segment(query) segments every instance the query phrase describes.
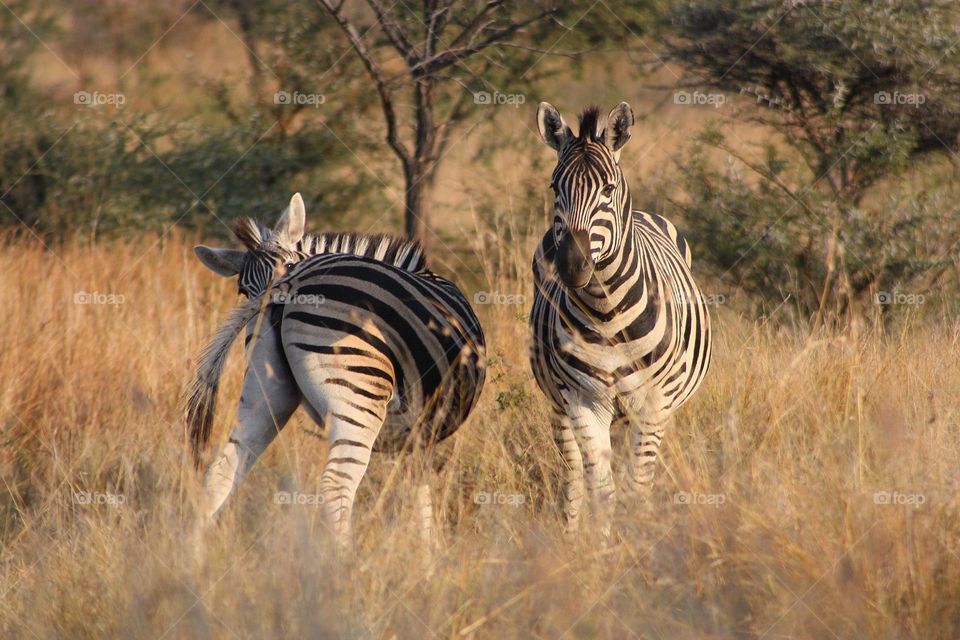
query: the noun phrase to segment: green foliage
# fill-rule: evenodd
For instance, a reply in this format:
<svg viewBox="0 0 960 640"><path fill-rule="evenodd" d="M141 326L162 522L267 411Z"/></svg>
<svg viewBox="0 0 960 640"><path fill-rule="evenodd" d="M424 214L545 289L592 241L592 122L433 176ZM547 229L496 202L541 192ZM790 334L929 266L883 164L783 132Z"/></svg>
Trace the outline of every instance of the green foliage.
<svg viewBox="0 0 960 640"><path fill-rule="evenodd" d="M24 126L6 128L2 135L4 179L0 183L5 211L2 221L16 226L21 222L38 233L62 236L74 231L90 236L140 230L161 230L175 224L227 236L231 220L241 215L272 219L295 189L308 195L312 222L331 228L355 223L347 217L369 205L369 178L361 174L346 180L330 164L341 162L342 146L329 131L304 128L288 138L263 137L263 122L253 121L249 126L205 131L188 123L163 127L144 117L127 120L127 113L94 119L87 116L66 127L51 116Z"/></svg>
<svg viewBox="0 0 960 640"><path fill-rule="evenodd" d="M854 0L843 4L816 0L792 3L739 0L721 5L697 0L678 3L665 15L672 35L665 40L669 56L688 71L688 85L744 95L731 110L735 119L763 125L778 134L777 145L766 144L759 160L730 145L717 130L708 131L682 164L683 184L689 197L679 203L686 209L693 236L700 239L698 250L726 277L774 302L792 294L802 313L844 312L895 286L930 287L929 274L941 272L957 237L955 225L942 223L957 208L948 203L947 209L905 207L886 193L898 186L897 177L929 156L946 157L957 152L960 129L960 50L952 46L959 17L954 5L941 0L915 2ZM705 148L717 149L735 161L728 171L717 171L708 165ZM921 252L932 232L947 243L931 252Z"/></svg>
<svg viewBox="0 0 960 640"><path fill-rule="evenodd" d="M137 113L127 105L84 105L58 91L37 89L26 80L30 57L43 47L31 30L69 51L77 35L58 35L34 8L28 11L25 3L13 3L10 11L0 11L0 29L6 37L0 48L0 113L5 125L0 134L0 224L23 231L21 224L40 234L60 237L76 231L86 236L164 229L176 224L210 233L228 235L231 219L243 215L273 218L295 189L304 191L313 222L326 228L355 227L383 214L383 206L375 206L385 187L366 170L351 170L368 139L348 96L335 99L345 76L332 72L320 87L320 69L331 70L337 54L329 48L315 48L323 24L307 22L298 27L303 8L276 9L275 20L252 23L250 37L264 37L266 52L250 55L250 87L235 87L208 82L209 106L193 118L181 120L162 111ZM66 7L76 28L109 33L130 21L131 6L119 1L106 7L117 15L93 15L89 2ZM127 34L110 52L132 64L152 43ZM323 104L290 104L275 99L278 79L282 91L322 96ZM157 80L143 65L135 66L139 92ZM29 28L12 13L29 19ZM351 149L343 145L342 138L352 139Z"/></svg>
<svg viewBox="0 0 960 640"><path fill-rule="evenodd" d="M889 190L884 196L844 208L808 180L795 190L785 190L776 183L804 173L803 164L785 157L773 144L764 145L765 160L752 171L733 161L720 171L709 161L710 151L724 148L724 139L713 134L695 144L689 151L688 159L681 164L681 186L685 197L674 202L684 213L688 238L696 248L696 257L711 265L722 281L755 296L768 311L783 301L806 317L822 308L828 315L839 316L852 310L879 309L885 312L899 307L887 304L886 298L896 292L927 296L953 265L952 255L960 240L960 211L953 188L940 183L918 194L905 183Z"/></svg>

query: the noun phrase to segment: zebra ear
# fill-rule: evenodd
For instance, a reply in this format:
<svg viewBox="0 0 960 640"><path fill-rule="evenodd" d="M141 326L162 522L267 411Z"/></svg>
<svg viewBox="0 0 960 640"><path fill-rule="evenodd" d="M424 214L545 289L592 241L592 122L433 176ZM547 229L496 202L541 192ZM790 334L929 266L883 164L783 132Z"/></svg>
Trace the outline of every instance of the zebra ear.
<svg viewBox="0 0 960 640"><path fill-rule="evenodd" d="M219 275L226 277L231 277L238 274L241 270L246 252L241 250L217 248L208 247L204 245L198 245L194 249L196 255L201 263Z"/></svg>
<svg viewBox="0 0 960 640"><path fill-rule="evenodd" d="M546 102L540 102L538 110L537 117L539 132L544 142L553 149L559 152L562 147L572 138L572 132L561 116L558 110L552 105Z"/></svg>
<svg viewBox="0 0 960 640"><path fill-rule="evenodd" d="M279 234L283 239L293 245L300 241L304 233L305 227L305 208L303 200L299 193L295 193L291 199L289 207L284 212L274 229L275 234Z"/></svg>
<svg viewBox="0 0 960 640"><path fill-rule="evenodd" d="M622 148L630 138L630 128L635 122L632 110L628 103L622 101L609 114L607 120L605 139L606 145L615 153L615 157L619 162L619 153Z"/></svg>

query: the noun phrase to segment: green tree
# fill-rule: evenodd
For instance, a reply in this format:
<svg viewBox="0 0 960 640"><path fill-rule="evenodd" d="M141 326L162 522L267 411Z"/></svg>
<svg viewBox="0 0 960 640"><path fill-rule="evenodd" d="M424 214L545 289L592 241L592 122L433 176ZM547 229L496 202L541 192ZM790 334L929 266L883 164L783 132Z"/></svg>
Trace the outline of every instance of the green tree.
<svg viewBox="0 0 960 640"><path fill-rule="evenodd" d="M721 5L699 0L677 4L665 14L671 35L664 40L668 56L688 71L685 87L720 91L740 95L732 118L761 125L779 133L780 146L767 144L760 160L743 157L717 130L704 135L684 171L689 225L709 259L748 288L769 295L777 285L793 293L804 311L846 311L852 302L898 284L913 282L949 256L917 254L937 212L892 209L877 189L926 157L950 157L957 151L960 126L960 51L954 46L960 17L955 4L944 0L892 1L853 0L841 3L813 0L786 3L738 0ZM717 148L739 159L753 177L713 171L704 161L703 146Z"/></svg>

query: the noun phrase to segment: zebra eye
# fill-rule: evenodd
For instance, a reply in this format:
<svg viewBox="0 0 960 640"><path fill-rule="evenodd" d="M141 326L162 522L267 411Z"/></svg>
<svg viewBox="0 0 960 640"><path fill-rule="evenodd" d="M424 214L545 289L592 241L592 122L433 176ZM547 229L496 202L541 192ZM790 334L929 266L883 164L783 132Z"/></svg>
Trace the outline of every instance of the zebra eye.
<svg viewBox="0 0 960 640"><path fill-rule="evenodd" d="M610 183L605 186L602 190L602 194L608 198L614 192L616 184Z"/></svg>

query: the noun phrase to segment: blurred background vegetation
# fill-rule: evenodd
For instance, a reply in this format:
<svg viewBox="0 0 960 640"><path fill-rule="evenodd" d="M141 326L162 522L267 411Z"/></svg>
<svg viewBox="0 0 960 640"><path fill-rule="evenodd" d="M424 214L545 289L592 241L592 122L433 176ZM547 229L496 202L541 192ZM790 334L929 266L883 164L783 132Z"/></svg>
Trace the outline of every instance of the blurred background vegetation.
<svg viewBox="0 0 960 640"><path fill-rule="evenodd" d="M273 220L292 191L304 192L313 230L344 229L408 232L423 239L443 269L471 282L490 269L519 270L527 266L484 263L496 243L533 241L547 226L546 186L553 159L535 134L536 102L550 100L572 121L584 104L631 101L639 121L623 157L636 206L668 215L692 239L697 267L718 299L781 321L846 323L852 318L885 318L904 311L940 314L952 310L960 271L956 156L960 126L960 8L943 0L816 2L733 1L515 2L281 2L277 0L179 0L160 4L128 0L8 0L0 10L0 215L7 237L38 237L47 245L180 233L228 238L232 219L245 214Z"/></svg>

